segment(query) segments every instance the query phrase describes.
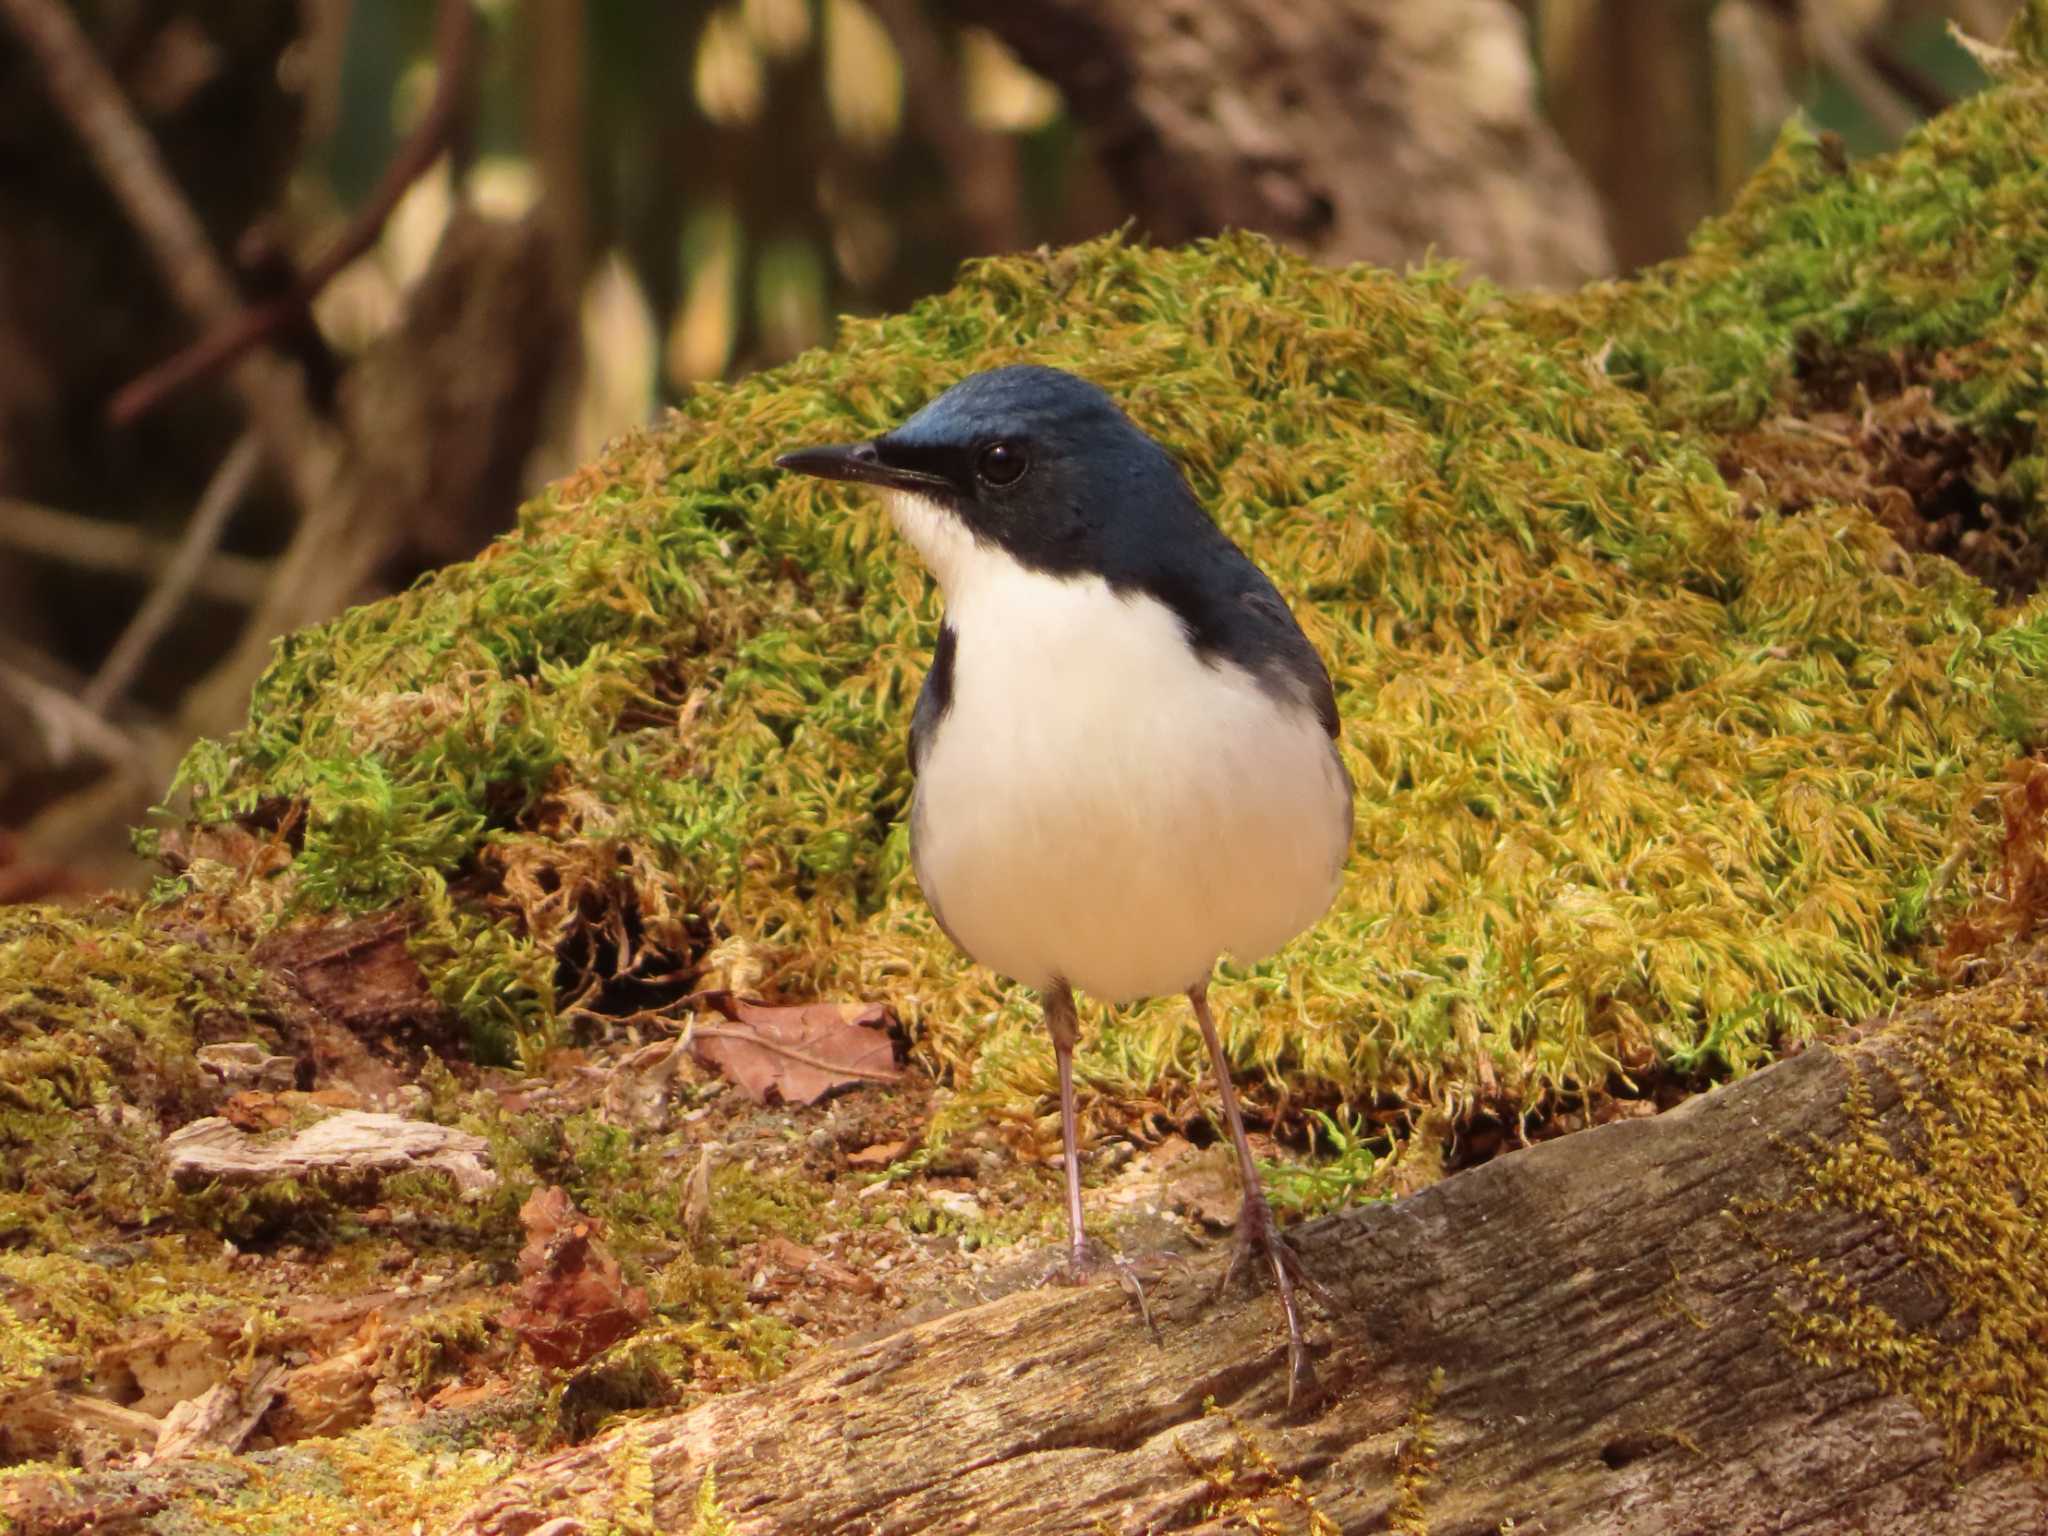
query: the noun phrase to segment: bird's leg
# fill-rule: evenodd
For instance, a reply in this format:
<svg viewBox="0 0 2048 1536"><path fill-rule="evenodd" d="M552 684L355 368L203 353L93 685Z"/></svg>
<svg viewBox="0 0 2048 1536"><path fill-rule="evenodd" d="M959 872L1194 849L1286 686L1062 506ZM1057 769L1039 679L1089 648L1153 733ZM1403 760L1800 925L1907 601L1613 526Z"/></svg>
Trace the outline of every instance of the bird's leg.
<svg viewBox="0 0 2048 1536"><path fill-rule="evenodd" d="M1065 1184L1070 1249L1069 1270L1077 1276L1088 1268L1087 1240L1084 1233L1081 1191L1078 1121L1072 1059L1080 1028L1071 989L1062 981L1046 992L1042 997L1045 1020L1055 1048L1059 1084Z"/></svg>
<svg viewBox="0 0 2048 1536"><path fill-rule="evenodd" d="M1300 1259L1278 1231L1247 1138L1224 1047L1210 1012L1206 982L1191 987L1187 993L1206 1043L1216 1075L1224 1116L1237 1156L1243 1193L1233 1253L1218 1291L1227 1286L1248 1254L1260 1250L1270 1267L1287 1324L1289 1339L1288 1405L1293 1406L1299 1386L1314 1390L1315 1378L1306 1351L1296 1298L1296 1282L1315 1290L1302 1268Z"/></svg>
<svg viewBox="0 0 2048 1536"><path fill-rule="evenodd" d="M1097 1265L1083 1226L1078 1117L1071 1056L1080 1030L1071 989L1062 981L1042 994L1043 1012L1054 1044L1060 1088L1065 1187L1069 1234L1069 1255L1063 1271L1055 1274L1070 1284L1084 1284ZM1136 1306L1148 1330L1159 1336L1142 1285L1131 1265L1114 1252L1108 1257L1121 1287Z"/></svg>

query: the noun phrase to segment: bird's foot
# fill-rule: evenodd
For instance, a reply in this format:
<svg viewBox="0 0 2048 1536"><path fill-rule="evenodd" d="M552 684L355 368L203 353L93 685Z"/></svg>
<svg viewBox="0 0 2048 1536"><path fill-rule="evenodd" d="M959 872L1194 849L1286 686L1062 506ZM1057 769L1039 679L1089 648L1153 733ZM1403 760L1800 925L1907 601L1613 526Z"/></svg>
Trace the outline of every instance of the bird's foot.
<svg viewBox="0 0 2048 1536"><path fill-rule="evenodd" d="M1288 1403L1291 1408L1302 1390L1314 1395L1317 1381L1306 1348L1296 1290L1309 1294L1333 1316L1340 1310L1333 1296L1307 1272L1298 1254L1281 1234L1262 1192L1248 1193L1240 1212L1231 1257L1214 1294L1218 1301L1254 1254L1270 1269L1286 1321L1288 1333Z"/></svg>
<svg viewBox="0 0 2048 1536"><path fill-rule="evenodd" d="M1076 1287L1093 1284L1105 1278L1114 1278L1136 1308L1148 1331L1158 1342L1160 1335L1150 1311L1144 1287L1134 1266L1119 1253L1092 1239L1084 1239L1069 1246L1064 1256L1047 1271L1039 1284Z"/></svg>

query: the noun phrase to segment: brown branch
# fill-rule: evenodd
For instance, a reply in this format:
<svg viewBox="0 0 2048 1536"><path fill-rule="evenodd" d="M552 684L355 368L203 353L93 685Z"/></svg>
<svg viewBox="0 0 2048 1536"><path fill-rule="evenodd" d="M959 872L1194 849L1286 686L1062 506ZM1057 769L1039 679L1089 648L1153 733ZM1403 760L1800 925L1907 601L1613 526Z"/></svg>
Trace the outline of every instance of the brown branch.
<svg viewBox="0 0 2048 1536"><path fill-rule="evenodd" d="M12 696L23 708L39 734L44 755L53 766L62 767L87 754L117 768L134 764L142 755L137 743L69 694L43 683L26 672L0 661L0 695Z"/></svg>
<svg viewBox="0 0 2048 1536"><path fill-rule="evenodd" d="M373 245L404 192L435 163L463 118L474 63L475 13L471 0L442 0L437 24L435 92L429 106L385 170L376 188L332 245L307 267L287 292L267 302L238 310L232 319L120 389L109 404L108 415L114 426L129 426L178 391L232 363L252 347L302 315L331 280Z"/></svg>
<svg viewBox="0 0 2048 1536"><path fill-rule="evenodd" d="M145 240L179 302L196 316L232 311L239 300L191 205L179 194L153 140L132 113L118 85L67 8L51 0L0 0L0 9L42 68L44 85L53 103L70 123L114 195Z"/></svg>
<svg viewBox="0 0 2048 1536"><path fill-rule="evenodd" d="M1953 98L1940 84L1895 50L1887 40L1871 32L1849 40L1859 58L1852 58L1843 81L1879 122L1891 126L1901 123L1898 111L1900 99L1923 116L1933 116L1953 104ZM1806 28L1810 18L1805 0L1763 0L1766 8L1796 27ZM1878 88L1893 97L1874 107L1864 100L1865 93ZM1817 48L1823 62L1833 69L1842 47L1838 45L1832 56L1826 47ZM1902 133L1908 122L1896 130Z"/></svg>
<svg viewBox="0 0 2048 1536"><path fill-rule="evenodd" d="M92 713L103 715L129 688L146 657L185 604L234 511L246 493L261 463L260 445L253 433L245 433L232 447L206 486L177 548L158 581L108 653L81 696L81 703Z"/></svg>
<svg viewBox="0 0 2048 1536"><path fill-rule="evenodd" d="M1915 65L1884 39L1872 35L1863 40L1863 52L1872 69L1893 91L1910 103L1924 116L1934 116L1953 105L1953 96L1932 77Z"/></svg>

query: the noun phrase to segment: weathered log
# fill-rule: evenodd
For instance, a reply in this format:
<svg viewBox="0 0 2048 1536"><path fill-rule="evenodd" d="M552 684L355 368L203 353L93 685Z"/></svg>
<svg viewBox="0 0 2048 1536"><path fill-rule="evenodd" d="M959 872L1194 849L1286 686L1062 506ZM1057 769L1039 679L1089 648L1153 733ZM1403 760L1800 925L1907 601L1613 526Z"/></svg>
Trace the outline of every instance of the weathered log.
<svg viewBox="0 0 2048 1536"><path fill-rule="evenodd" d="M1979 1204L2004 1186L2024 1213L2045 1137L2038 1090L2022 1087L2020 1117L1997 1125L1955 1107L2040 1077L2041 973L1980 988L1964 1017L1944 1003L1853 1046L1814 1049L1652 1119L1622 1121L1516 1152L1392 1204L1354 1209L1300 1230L1301 1251L1343 1310L1319 1330L1320 1401L1288 1416L1274 1302L1212 1305L1213 1267L1183 1269L1152 1286L1161 1340L1151 1344L1116 1286L1017 1293L823 1354L775 1383L614 1431L530 1465L464 1517L463 1536L520 1536L539 1528L686 1528L705 1476L741 1531L1053 1533L1247 1529L1546 1533L1923 1531L2014 1534L2048 1529L2048 1487L2021 1456L2026 1440L1983 1436L1958 1460L1958 1427L1986 1417L1942 1394L2039 1393L2037 1361L2000 1357L2003 1386L1901 1373L1902 1395L1814 1340L1866 1316L1930 1370L2013 1320L1971 1317L1940 1258L1916 1251L1907 1209L1938 1213L1952 1251L1982 1238ZM1858 1157L1904 1168L1897 1198L1829 1195ZM2025 1016L1992 1048L1966 1043L1975 1020ZM2039 1234L2028 1221L2006 1256L2019 1269L2038 1256ZM1947 1162L1959 1123L1986 1142ZM1975 1076L1943 1083L1948 1060Z"/></svg>

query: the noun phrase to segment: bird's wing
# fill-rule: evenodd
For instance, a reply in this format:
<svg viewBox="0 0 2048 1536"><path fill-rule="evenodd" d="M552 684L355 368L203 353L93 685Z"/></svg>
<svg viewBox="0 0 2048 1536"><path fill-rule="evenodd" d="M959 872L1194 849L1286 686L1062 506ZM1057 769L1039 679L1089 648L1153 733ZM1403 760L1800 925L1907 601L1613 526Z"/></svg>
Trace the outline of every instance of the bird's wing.
<svg viewBox="0 0 2048 1536"><path fill-rule="evenodd" d="M913 713L909 735L909 752L913 773L919 771L930 748L934 732L951 705L957 636L952 625L942 623L931 666L921 688Z"/></svg>
<svg viewBox="0 0 2048 1536"><path fill-rule="evenodd" d="M1340 733L1333 686L1326 667L1275 589L1263 582L1241 593L1240 602L1253 616L1253 621L1268 632L1282 664L1304 689L1326 733L1334 739Z"/></svg>

